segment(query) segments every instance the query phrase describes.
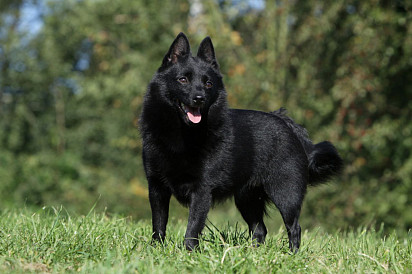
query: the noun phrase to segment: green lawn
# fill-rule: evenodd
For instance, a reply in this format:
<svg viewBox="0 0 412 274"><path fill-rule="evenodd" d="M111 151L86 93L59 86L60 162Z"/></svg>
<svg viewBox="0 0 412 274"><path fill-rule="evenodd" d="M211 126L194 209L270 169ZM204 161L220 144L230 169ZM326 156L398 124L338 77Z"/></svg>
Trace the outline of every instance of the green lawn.
<svg viewBox="0 0 412 274"><path fill-rule="evenodd" d="M326 233L319 230L305 231L302 236L302 246L300 252L295 255L289 255L285 230L269 233L265 244L257 248L253 247L243 227L225 225L218 228L209 223L204 233L199 249L195 253L184 250L183 241L185 222L172 222L168 229L167 241L163 244L150 245L151 226L149 221L134 221L127 218L110 217L92 212L87 216L71 216L63 210L46 208L37 212L25 210L3 211L0 215L0 272L74 272L97 273L187 273L191 272L246 273L293 272L352 273L389 272L412 273L412 234L397 238L395 234L386 236L379 232L360 229L346 232Z"/></svg>

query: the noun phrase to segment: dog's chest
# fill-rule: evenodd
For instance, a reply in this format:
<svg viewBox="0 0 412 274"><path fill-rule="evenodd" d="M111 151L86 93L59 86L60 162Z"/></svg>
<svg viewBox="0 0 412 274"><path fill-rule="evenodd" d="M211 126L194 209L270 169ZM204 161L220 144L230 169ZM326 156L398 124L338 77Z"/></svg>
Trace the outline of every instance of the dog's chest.
<svg viewBox="0 0 412 274"><path fill-rule="evenodd" d="M199 153L174 154L172 158L170 155L164 157L163 166L161 169L162 176L165 180L165 182L179 202L186 205L189 203L191 194L197 190L203 183L206 171L204 164L205 160Z"/></svg>
<svg viewBox="0 0 412 274"><path fill-rule="evenodd" d="M203 172L204 172L201 159L199 157L181 156L180 157L176 156L168 159L165 159L163 168L162 169L164 178L167 178L168 183L173 187L178 187L185 184L191 184L200 181L203 176Z"/></svg>

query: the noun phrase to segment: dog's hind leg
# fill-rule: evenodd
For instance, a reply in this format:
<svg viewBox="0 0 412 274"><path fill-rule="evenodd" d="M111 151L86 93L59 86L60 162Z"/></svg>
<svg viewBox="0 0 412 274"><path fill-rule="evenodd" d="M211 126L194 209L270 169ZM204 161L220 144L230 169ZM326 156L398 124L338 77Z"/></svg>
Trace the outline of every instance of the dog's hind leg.
<svg viewBox="0 0 412 274"><path fill-rule="evenodd" d="M293 208L283 208L281 209L279 208L287 230L289 241L289 247L291 251L296 253L300 247L301 235L301 228L298 221L300 210L301 209Z"/></svg>
<svg viewBox="0 0 412 274"><path fill-rule="evenodd" d="M269 197L276 206L280 212L287 230L289 241L289 247L291 251L296 253L300 247L301 235L301 228L298 221L303 200L306 189L305 185L299 183L300 181L291 182L286 180L281 183L276 185L271 185L271 187L266 187L266 192Z"/></svg>
<svg viewBox="0 0 412 274"><path fill-rule="evenodd" d="M267 232L263 219L263 217L265 210L265 199L257 194L251 194L250 191L247 195L243 195L240 193L235 194L235 203L242 216L247 223L249 228L249 232L252 236L252 240L256 241L257 246L258 245L264 242Z"/></svg>

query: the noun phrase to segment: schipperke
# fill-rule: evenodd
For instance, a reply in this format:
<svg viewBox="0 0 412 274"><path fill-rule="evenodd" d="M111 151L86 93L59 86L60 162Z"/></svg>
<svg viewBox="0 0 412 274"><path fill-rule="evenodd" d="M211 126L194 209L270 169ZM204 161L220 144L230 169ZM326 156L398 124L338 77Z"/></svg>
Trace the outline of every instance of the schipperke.
<svg viewBox="0 0 412 274"><path fill-rule="evenodd" d="M288 233L290 249L296 252L300 247L301 230L298 220L307 185L314 185L325 181L342 169L342 161L333 145L326 141L313 145L305 129L286 116L284 109L268 113L251 110L230 109L227 104L226 93L211 39L207 37L202 41L195 57L191 55L189 42L185 34L181 33L175 39L150 83L145 96L140 121L140 129L143 140L143 160L149 188L149 196L152 213L153 240L165 240L170 198L172 193L180 203L189 207L189 215L184 244L189 251L196 247L209 210L214 203L233 196L236 206L247 223L253 240L258 244L264 242L267 232L263 219L266 205L270 202L274 203L280 212Z"/></svg>

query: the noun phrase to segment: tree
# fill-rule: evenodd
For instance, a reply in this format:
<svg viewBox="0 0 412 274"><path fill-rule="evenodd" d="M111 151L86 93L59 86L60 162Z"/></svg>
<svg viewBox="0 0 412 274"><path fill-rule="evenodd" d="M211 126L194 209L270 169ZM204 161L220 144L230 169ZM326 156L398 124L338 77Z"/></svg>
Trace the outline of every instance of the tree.
<svg viewBox="0 0 412 274"><path fill-rule="evenodd" d="M43 26L39 33L29 39L19 28L21 5L34 1L3 1L0 7L0 172L1 203L36 205L63 205L80 213L87 212L101 193L98 209L108 207L110 211L139 217L149 215L145 180L140 156L141 150L136 123L146 86L177 33L185 31L195 46L207 35L211 35L224 78L230 106L270 111L285 106L295 121L306 126L314 142L327 139L336 144L346 163L344 174L332 184L309 190L302 222L314 225L327 219L333 227L379 224L384 221L387 228L408 229L412 226L412 215L408 209L412 195L411 115L412 71L412 6L406 1L337 1L326 3L317 0L299 1L266 1L264 9L252 8L249 1L202 1L198 13L189 12L195 1L50 1L43 15Z"/></svg>

